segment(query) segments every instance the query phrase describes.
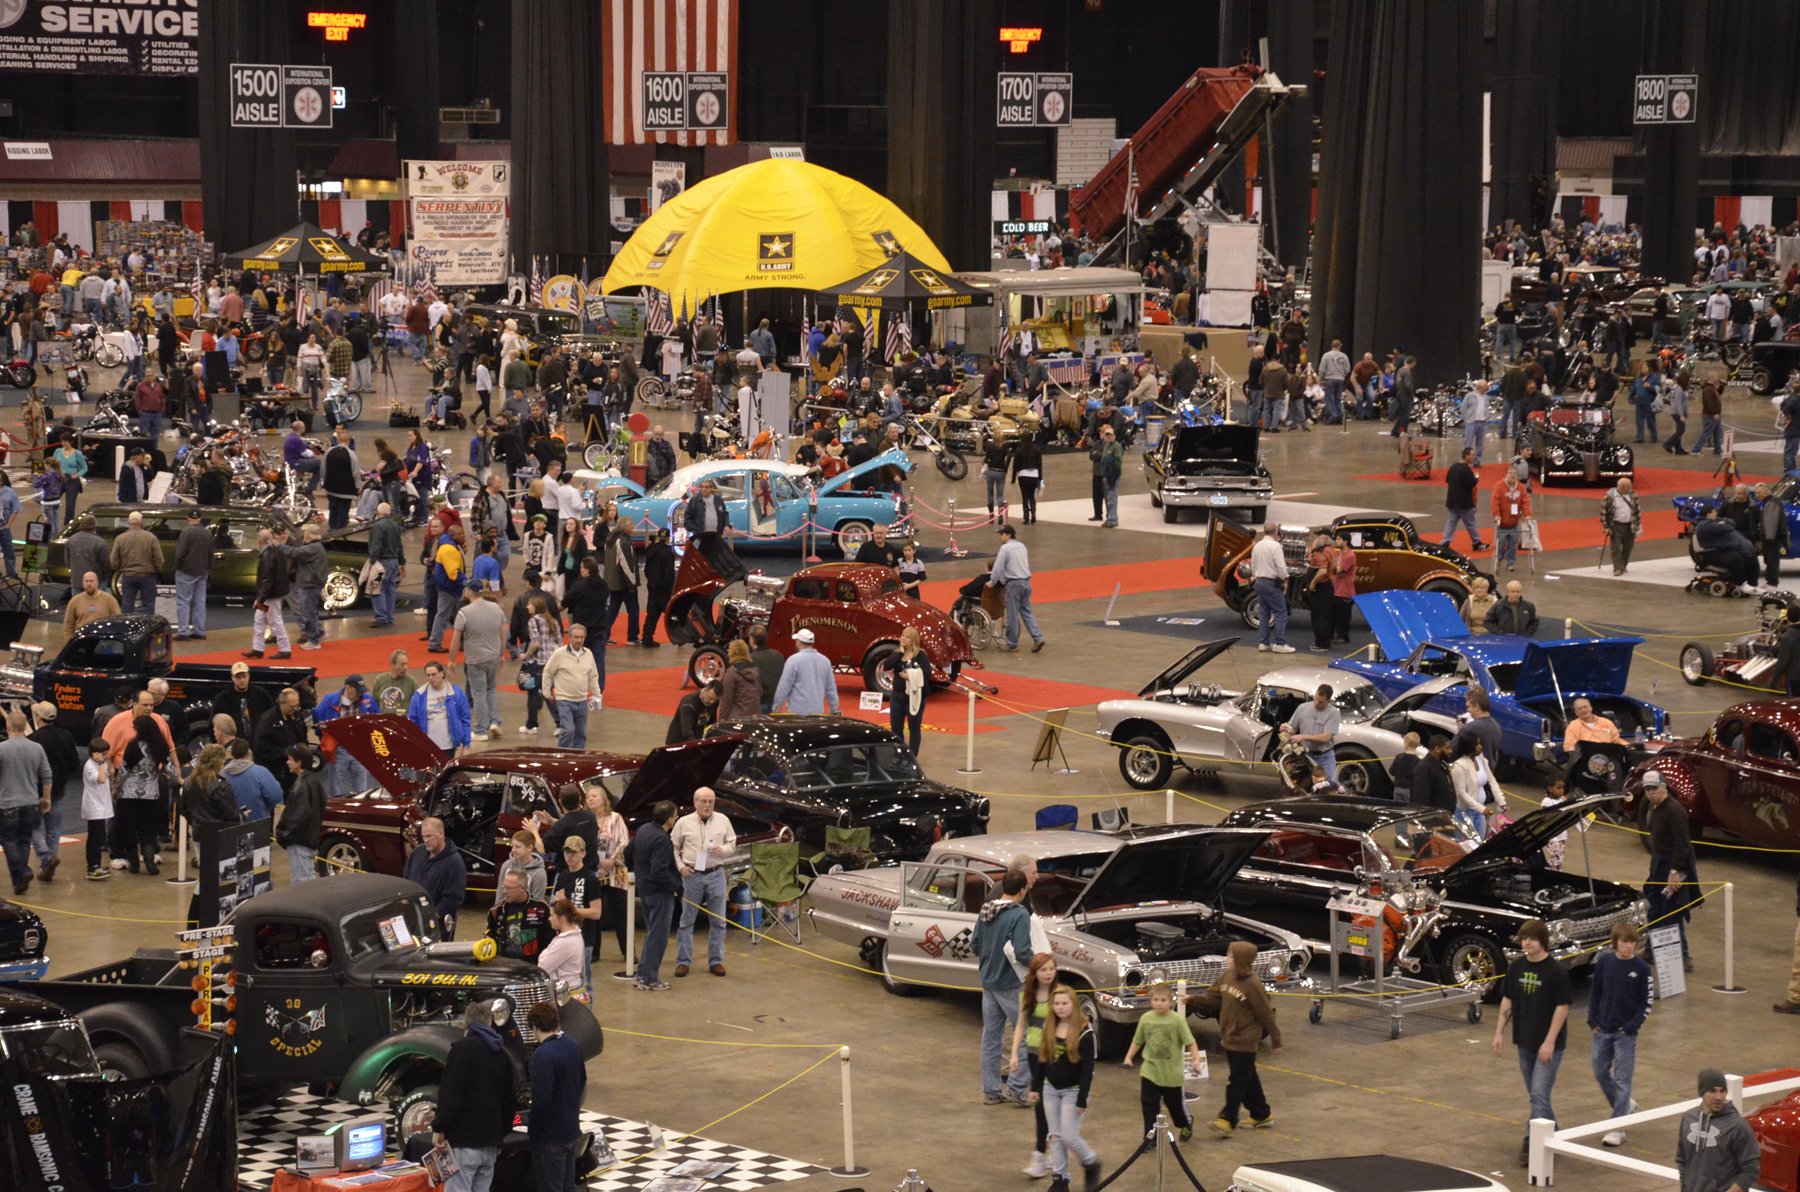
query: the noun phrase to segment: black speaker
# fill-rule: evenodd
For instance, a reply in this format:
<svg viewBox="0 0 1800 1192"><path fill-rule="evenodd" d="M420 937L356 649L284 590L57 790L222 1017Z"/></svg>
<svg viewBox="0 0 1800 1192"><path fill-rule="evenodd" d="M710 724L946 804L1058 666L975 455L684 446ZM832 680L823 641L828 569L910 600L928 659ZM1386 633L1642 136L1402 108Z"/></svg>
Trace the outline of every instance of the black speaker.
<svg viewBox="0 0 1800 1192"><path fill-rule="evenodd" d="M247 399L254 399L263 393L265 385L264 377L254 376L245 379L242 384L242 394Z"/></svg>

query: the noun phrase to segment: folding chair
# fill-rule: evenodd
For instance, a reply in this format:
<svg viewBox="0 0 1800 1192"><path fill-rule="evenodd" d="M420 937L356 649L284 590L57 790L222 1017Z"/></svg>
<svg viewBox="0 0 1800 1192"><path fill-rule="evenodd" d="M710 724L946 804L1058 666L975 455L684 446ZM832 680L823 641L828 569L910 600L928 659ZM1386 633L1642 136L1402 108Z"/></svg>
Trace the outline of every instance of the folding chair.
<svg viewBox="0 0 1800 1192"><path fill-rule="evenodd" d="M1129 811L1123 808L1109 808L1093 812L1091 817L1094 829L1101 832L1118 832L1130 826Z"/></svg>
<svg viewBox="0 0 1800 1192"><path fill-rule="evenodd" d="M769 911L774 924L788 934L797 944L801 942L801 929L797 902L805 891L798 881L799 844L789 843L752 844L751 849L751 896ZM760 942L759 937L752 934L752 944Z"/></svg>
<svg viewBox="0 0 1800 1192"><path fill-rule="evenodd" d="M845 852L853 850L868 853L871 847L871 829L867 827L843 827L828 825L825 829L825 849L806 860L814 878L823 873L844 868L843 859Z"/></svg>
<svg viewBox="0 0 1800 1192"><path fill-rule="evenodd" d="M1079 822L1079 811L1076 806L1067 804L1044 806L1036 811L1035 824L1037 830L1075 829Z"/></svg>

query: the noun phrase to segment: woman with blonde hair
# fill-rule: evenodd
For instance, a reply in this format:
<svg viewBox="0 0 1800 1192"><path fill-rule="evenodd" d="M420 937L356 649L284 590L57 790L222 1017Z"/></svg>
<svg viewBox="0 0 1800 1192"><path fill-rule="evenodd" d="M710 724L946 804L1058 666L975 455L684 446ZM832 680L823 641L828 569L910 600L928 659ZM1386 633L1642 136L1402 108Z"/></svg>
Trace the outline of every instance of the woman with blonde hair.
<svg viewBox="0 0 1800 1192"><path fill-rule="evenodd" d="M204 746L195 758L191 774L182 791L182 813L192 828L234 826L243 821L233 790L221 773L229 758L225 748L215 743Z"/></svg>
<svg viewBox="0 0 1800 1192"><path fill-rule="evenodd" d="M760 670L751 659L749 644L742 637L731 641L728 648L728 665L722 680L722 691L715 722L719 722L759 715L762 702L762 682Z"/></svg>
<svg viewBox="0 0 1800 1192"><path fill-rule="evenodd" d="M920 636L916 628L908 626L901 633L898 648L881 662L880 668L888 674L890 695L890 726L895 735L905 744L910 726L911 741L908 747L914 758L918 758L922 729L922 713L929 676L930 660L923 652Z"/></svg>
<svg viewBox="0 0 1800 1192"><path fill-rule="evenodd" d="M1485 634L1489 632L1485 623L1487 613L1497 602L1497 598L1489 589L1489 581L1484 577L1476 577L1472 582L1470 594L1463 604L1461 611L1464 620L1472 634Z"/></svg>
<svg viewBox="0 0 1800 1192"><path fill-rule="evenodd" d="M594 783L586 788L585 805L596 817L598 851L592 866L601 880L602 931L610 927L615 933L622 957L629 961L630 955L626 931L627 868L623 855L630 834L622 816L613 810L609 794L603 786ZM598 960L599 942L597 938L594 959Z"/></svg>

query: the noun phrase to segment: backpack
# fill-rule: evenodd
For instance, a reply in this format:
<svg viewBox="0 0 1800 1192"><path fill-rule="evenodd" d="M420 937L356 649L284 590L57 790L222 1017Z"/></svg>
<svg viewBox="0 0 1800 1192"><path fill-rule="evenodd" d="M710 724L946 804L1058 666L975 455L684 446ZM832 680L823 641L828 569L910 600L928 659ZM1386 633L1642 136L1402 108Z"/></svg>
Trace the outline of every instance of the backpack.
<svg viewBox="0 0 1800 1192"><path fill-rule="evenodd" d="M1102 448L1102 458L1103 478L1110 482L1119 481L1122 475L1122 467L1120 458L1114 456Z"/></svg>

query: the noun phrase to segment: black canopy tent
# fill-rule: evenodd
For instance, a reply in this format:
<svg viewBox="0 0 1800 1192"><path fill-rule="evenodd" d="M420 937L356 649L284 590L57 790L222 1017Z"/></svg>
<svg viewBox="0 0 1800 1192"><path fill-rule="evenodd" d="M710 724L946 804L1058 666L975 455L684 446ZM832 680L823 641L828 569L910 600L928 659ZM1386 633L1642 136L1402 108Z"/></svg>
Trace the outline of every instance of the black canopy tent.
<svg viewBox="0 0 1800 1192"><path fill-rule="evenodd" d="M835 297L840 306L867 308L908 309L915 303L923 304L929 311L990 304L993 296L929 266L903 250L880 266L851 280L821 289L819 294Z"/></svg>
<svg viewBox="0 0 1800 1192"><path fill-rule="evenodd" d="M368 252L312 224L303 222L267 241L239 252L226 254L223 261L228 268L288 273L317 276L332 273L361 273L386 271L388 264L387 259Z"/></svg>

